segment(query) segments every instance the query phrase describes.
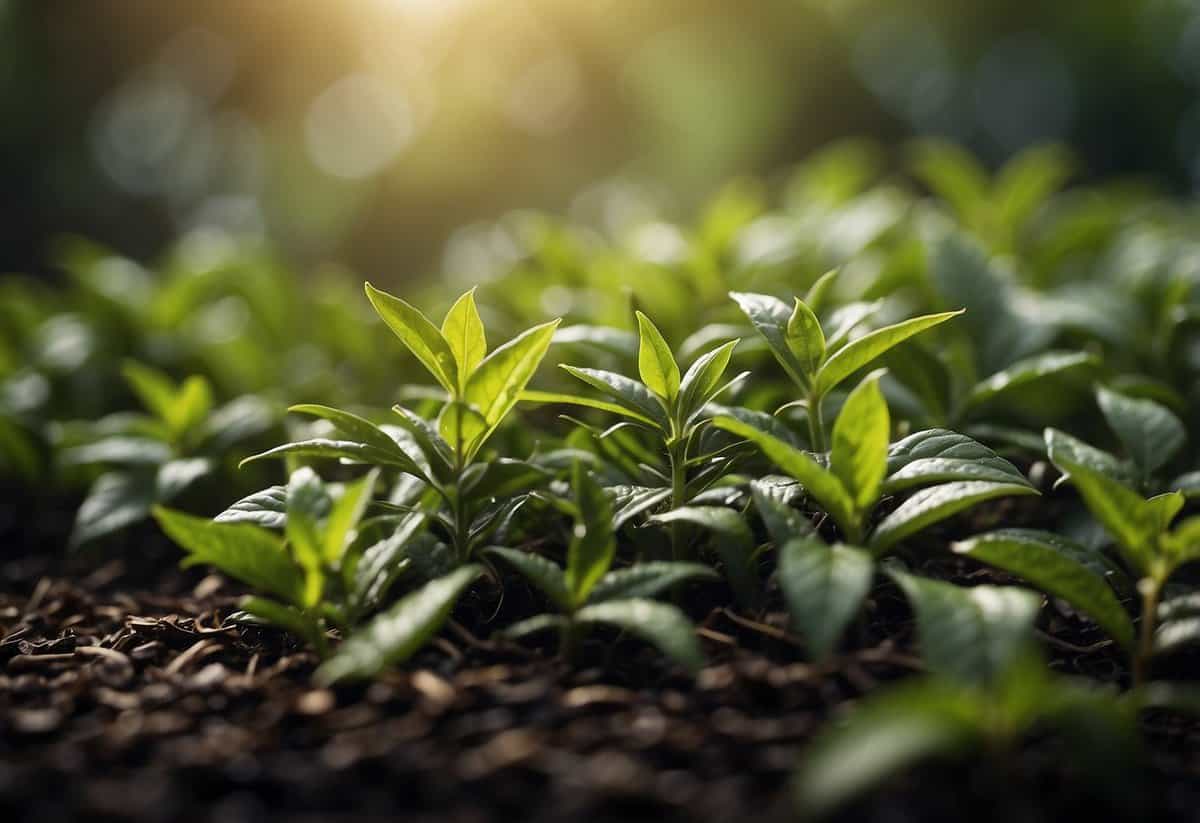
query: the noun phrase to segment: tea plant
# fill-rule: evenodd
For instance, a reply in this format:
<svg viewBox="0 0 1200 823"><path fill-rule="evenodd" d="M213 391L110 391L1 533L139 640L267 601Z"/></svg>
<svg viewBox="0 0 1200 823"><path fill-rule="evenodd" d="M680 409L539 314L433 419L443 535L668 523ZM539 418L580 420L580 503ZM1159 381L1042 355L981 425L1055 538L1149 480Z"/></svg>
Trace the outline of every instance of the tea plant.
<svg viewBox="0 0 1200 823"><path fill-rule="evenodd" d="M275 421L270 406L249 395L214 410L211 385L201 376L192 376L178 384L159 371L131 361L124 366L125 379L150 414L132 413L113 415L92 423L79 422L63 424L55 428L59 463L64 466L100 465L109 468L95 480L77 515L70 542L76 548L148 518L154 505L171 501L197 481L218 469L219 458L240 442L268 430Z"/></svg>
<svg viewBox="0 0 1200 823"><path fill-rule="evenodd" d="M546 558L518 550L493 546L487 552L504 560L541 591L562 614L535 615L505 629L505 635L516 638L544 630L558 630L562 655L570 657L580 641L582 632L588 625L609 624L643 638L690 671L698 671L703 659L691 622L677 607L650 599L687 580L717 577L711 569L700 564L677 562L648 562L612 571L616 548L611 500L578 462L572 472L577 514L564 569Z"/></svg>

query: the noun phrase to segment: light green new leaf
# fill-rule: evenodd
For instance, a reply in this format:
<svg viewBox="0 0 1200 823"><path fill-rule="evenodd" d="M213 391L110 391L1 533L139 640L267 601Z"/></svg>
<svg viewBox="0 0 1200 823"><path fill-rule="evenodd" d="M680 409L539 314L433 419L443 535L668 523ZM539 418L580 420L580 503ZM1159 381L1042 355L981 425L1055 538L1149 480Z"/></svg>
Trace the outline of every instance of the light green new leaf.
<svg viewBox="0 0 1200 823"><path fill-rule="evenodd" d="M568 550L565 579L566 585L571 594L573 606L577 607L586 602L593 587L608 572L615 554L616 545L611 502L601 487L591 476L581 462L575 462L572 473L572 484L579 513Z"/></svg>
<svg viewBox="0 0 1200 823"><path fill-rule="evenodd" d="M760 599L761 591L754 559L754 539L749 527L739 513L731 509L714 506L685 506L651 517L652 522L664 523L687 522L704 528L714 533L713 550L724 563L726 575L738 603L749 609L756 608Z"/></svg>
<svg viewBox="0 0 1200 823"><path fill-rule="evenodd" d="M654 425L665 431L670 431L670 421L662 405L649 389L639 382L612 372L588 368L580 368L562 364L560 368L603 393L618 403L644 418L653 421Z"/></svg>
<svg viewBox="0 0 1200 823"><path fill-rule="evenodd" d="M203 376L191 376L185 379L173 400L165 419L173 437L178 438L202 425L212 410L214 402L211 385Z"/></svg>
<svg viewBox="0 0 1200 823"><path fill-rule="evenodd" d="M888 407L879 386L882 371L878 371L864 379L849 395L833 427L830 467L850 496L857 515L860 519L877 501L887 468L888 448L890 437L890 417Z"/></svg>
<svg viewBox="0 0 1200 823"><path fill-rule="evenodd" d="M1103 561L1096 559L1099 554L1054 533L1027 529L1003 529L974 537L952 545L955 552L966 554L981 562L1019 576L1050 595L1060 598L1090 617L1124 649L1132 648L1134 633L1132 622L1103 575Z"/></svg>
<svg viewBox="0 0 1200 823"><path fill-rule="evenodd" d="M744 438L758 446L771 461L802 484L807 492L826 510L844 532L854 538L859 527L854 512L854 504L850 495L836 475L824 469L805 453L777 438L731 417L722 416L713 419L714 426Z"/></svg>
<svg viewBox="0 0 1200 823"><path fill-rule="evenodd" d="M320 478L309 467L303 467L293 472L289 480L287 492L287 514L285 533L293 555L305 572L305 589L303 599L299 605L311 609L320 602L324 585L323 572L324 552L321 523L332 507L332 500Z"/></svg>
<svg viewBox="0 0 1200 823"><path fill-rule="evenodd" d="M728 366L734 350L739 341L735 340L727 342L696 359L683 377L680 388L680 404L685 420L698 411L710 400L717 395L721 380Z"/></svg>
<svg viewBox="0 0 1200 823"><path fill-rule="evenodd" d="M341 494L333 503L326 520L322 537L322 547L325 562L335 567L339 565L346 551L357 535L357 527L371 501L380 470L375 469L358 480L345 485Z"/></svg>
<svg viewBox="0 0 1200 823"><path fill-rule="evenodd" d="M474 445L481 440L488 431L488 423L479 410L462 401L454 400L442 407L437 420L437 428L440 439L447 443L453 452L469 456L474 453Z"/></svg>
<svg viewBox="0 0 1200 823"><path fill-rule="evenodd" d="M365 290L368 298L379 315L387 325L447 392L458 394L458 374L457 361L450 345L442 333L420 310L403 300L373 287L370 283L365 283Z"/></svg>
<svg viewBox="0 0 1200 823"><path fill-rule="evenodd" d="M875 330L850 342L827 359L821 367L816 378L815 392L819 396L823 396L853 373L868 365L886 352L913 336L961 314L961 310L921 316Z"/></svg>
<svg viewBox="0 0 1200 823"><path fill-rule="evenodd" d="M904 592L915 610L922 654L930 670L965 684L983 684L994 682L1028 648L1032 635L1033 624L1040 606L1040 597L1034 592L1021 588L984 585L967 588L891 570L890 574Z"/></svg>
<svg viewBox="0 0 1200 823"><path fill-rule="evenodd" d="M546 354L559 320L554 320L526 330L495 350L482 361L468 381L464 397L466 402L478 408L488 425L488 435L494 430L514 406Z"/></svg>
<svg viewBox="0 0 1200 823"><path fill-rule="evenodd" d="M655 646L664 654L685 668L689 673L694 674L703 666L704 658L695 634L694 626L682 611L671 605L644 599L628 599L607 601L583 607L576 614L576 621L583 623L605 623L614 625Z"/></svg>
<svg viewBox="0 0 1200 823"><path fill-rule="evenodd" d="M876 527L868 542L868 546L877 556L886 552L901 541L933 524L941 521L987 500L1009 496L1037 495L1037 491L1027 485L978 481L958 481L920 490L905 501Z"/></svg>
<svg viewBox="0 0 1200 823"><path fill-rule="evenodd" d="M574 605L572 593L568 588L566 576L559 566L543 556L511 548L493 546L486 549L486 553L502 558L545 595L562 611L571 611Z"/></svg>
<svg viewBox="0 0 1200 823"><path fill-rule="evenodd" d="M832 292L835 282L840 270L832 269L824 274L813 283L803 298L803 302L815 315L823 312Z"/></svg>
<svg viewBox="0 0 1200 823"><path fill-rule="evenodd" d="M981 720L986 709L972 693L938 680L927 679L901 685L868 700L849 713L844 724L837 725L822 733L805 752L793 783L793 791L798 812L805 821L821 819L895 774L926 759L952 756L965 751L975 744L981 735Z"/></svg>
<svg viewBox="0 0 1200 823"><path fill-rule="evenodd" d="M121 373L127 383L146 409L165 422L170 418L178 390L174 381L167 375L159 370L129 359L122 364Z"/></svg>
<svg viewBox="0 0 1200 823"><path fill-rule="evenodd" d="M153 513L163 531L189 555L183 562L183 566L210 565L255 588L272 593L293 604L302 603L304 582L299 568L291 561L279 536L254 525L219 523L156 506Z"/></svg>
<svg viewBox="0 0 1200 823"><path fill-rule="evenodd" d="M788 344L788 327L792 312L784 302L774 297L760 294L731 292L729 296L736 302L758 332L765 340L776 359L793 380L800 386L808 387L810 383L810 374Z"/></svg>
<svg viewBox="0 0 1200 823"><path fill-rule="evenodd" d="M806 376L810 377L816 373L825 358L826 342L819 320L811 308L796 297L793 309L788 321L785 332L785 340L787 346Z"/></svg>
<svg viewBox="0 0 1200 823"><path fill-rule="evenodd" d="M1133 398L1100 386L1096 393L1099 406L1109 425L1121 441L1126 453L1146 475L1152 474L1166 464L1186 442L1186 432L1182 423L1169 409L1151 400Z"/></svg>
<svg viewBox="0 0 1200 823"><path fill-rule="evenodd" d="M465 392L466 384L473 371L486 354L487 347L485 330L474 300L474 288L458 298L446 315L443 321L441 332L454 356L457 367L459 392Z"/></svg>
<svg viewBox="0 0 1200 823"><path fill-rule="evenodd" d="M521 393L521 400L529 403L563 404L587 407L626 417L636 422L655 427L660 425L650 418L626 406L597 399L563 393L526 390Z"/></svg>
<svg viewBox="0 0 1200 823"><path fill-rule="evenodd" d="M325 662L314 674L315 681L324 686L348 679L364 679L372 677L389 667L403 662L427 643L449 616L457 600L471 583L483 573L480 565L470 564L434 580L407 595L345 641L332 658Z"/></svg>
<svg viewBox="0 0 1200 823"><path fill-rule="evenodd" d="M828 656L847 626L859 611L868 592L874 575L874 559L864 550L841 544L831 546L814 537L789 540L779 551L779 580L789 612L795 624L804 635L815 658L822 659Z"/></svg>
<svg viewBox="0 0 1200 823"><path fill-rule="evenodd" d="M673 402L679 391L680 385L680 370L668 345L658 329L646 315L640 311L636 312L639 328L639 343L638 366L641 380L647 387L669 403Z"/></svg>
<svg viewBox="0 0 1200 823"><path fill-rule="evenodd" d="M387 453L400 452L403 457L407 457L392 438L378 426L368 420L352 413L331 407L314 404L302 404L289 407L289 412L311 415L329 421L341 435L350 440L358 441L380 451Z"/></svg>
<svg viewBox="0 0 1200 823"><path fill-rule="evenodd" d="M698 563L663 561L651 561L608 572L592 590L588 601L594 603L635 598L652 598L688 580L716 580L720 577L711 567Z"/></svg>

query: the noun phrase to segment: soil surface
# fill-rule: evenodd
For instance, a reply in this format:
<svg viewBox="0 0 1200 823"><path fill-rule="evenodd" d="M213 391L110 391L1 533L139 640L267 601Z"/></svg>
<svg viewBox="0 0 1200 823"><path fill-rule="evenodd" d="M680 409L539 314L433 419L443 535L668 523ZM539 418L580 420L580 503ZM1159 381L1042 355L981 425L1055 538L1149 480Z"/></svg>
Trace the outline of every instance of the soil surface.
<svg viewBox="0 0 1200 823"><path fill-rule="evenodd" d="M822 665L810 665L779 611L753 616L710 607L700 630L710 663L695 681L664 666L659 655L615 634L591 637L581 665L567 667L554 660L552 650L499 644L482 639L503 622L496 593L474 594L439 640L404 668L372 684L319 690L309 684L316 659L277 631L228 624L240 592L221 577L175 570L172 550L146 535L135 564L127 557L63 570L50 554L12 550L0 565L0 820L221 821L297 820L524 821L674 821L793 820L787 781L811 734L863 695L920 667L911 639L911 617L899 596L881 588L845 653ZM934 764L893 780L842 816L847 820L1063 820L1095 809L1102 819L1200 819L1200 728L1177 718L1158 715L1146 720L1150 766L1124 777L1120 793L1107 792L1071 772L1069 750L1052 740L1036 741L1001 769L976 762ZM1124 676L1116 653L1068 613L1043 626L1054 668L1108 680ZM41 539L10 530L5 545L36 547Z"/></svg>

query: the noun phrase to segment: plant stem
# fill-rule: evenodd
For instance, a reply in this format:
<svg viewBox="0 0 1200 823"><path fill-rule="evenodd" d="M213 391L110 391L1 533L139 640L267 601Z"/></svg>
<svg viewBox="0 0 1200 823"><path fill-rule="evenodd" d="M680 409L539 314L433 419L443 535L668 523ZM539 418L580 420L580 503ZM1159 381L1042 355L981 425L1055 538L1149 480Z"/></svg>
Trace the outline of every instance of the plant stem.
<svg viewBox="0 0 1200 823"><path fill-rule="evenodd" d="M570 662L574 656L578 638L578 629L577 625L572 617L568 617L566 623L564 623L560 631L559 655L565 662Z"/></svg>
<svg viewBox="0 0 1200 823"><path fill-rule="evenodd" d="M1142 597L1142 611L1139 629L1139 640L1133 663L1133 684L1135 688L1145 683L1149 670L1150 663L1153 652L1154 632L1163 582L1158 576L1143 578L1138 584L1138 590Z"/></svg>
<svg viewBox="0 0 1200 823"><path fill-rule="evenodd" d="M812 392L808 399L807 417L809 425L810 443L813 452L824 452L826 448L822 409L823 397Z"/></svg>

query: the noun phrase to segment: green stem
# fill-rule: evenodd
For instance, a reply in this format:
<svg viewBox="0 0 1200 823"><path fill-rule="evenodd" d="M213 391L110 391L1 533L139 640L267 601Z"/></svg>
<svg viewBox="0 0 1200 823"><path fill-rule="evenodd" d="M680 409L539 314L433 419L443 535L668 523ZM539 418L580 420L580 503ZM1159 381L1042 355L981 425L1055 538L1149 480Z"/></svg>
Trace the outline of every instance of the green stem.
<svg viewBox="0 0 1200 823"><path fill-rule="evenodd" d="M807 416L809 425L810 442L813 452L824 452L826 448L822 407L824 398L814 392L808 397L808 412Z"/></svg>
<svg viewBox="0 0 1200 823"><path fill-rule="evenodd" d="M1154 633L1157 615L1157 611L1163 585L1163 580L1158 577L1147 577L1138 582L1138 590L1142 597L1142 610L1139 628L1139 640L1133 663L1133 684L1135 688L1144 684L1149 673L1151 658L1153 653Z"/></svg>
<svg viewBox="0 0 1200 823"><path fill-rule="evenodd" d="M571 662L575 655L578 639L578 627L573 618L569 616L560 631L559 655L565 662Z"/></svg>

